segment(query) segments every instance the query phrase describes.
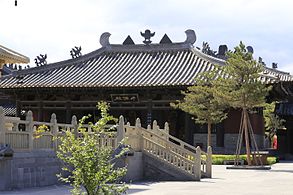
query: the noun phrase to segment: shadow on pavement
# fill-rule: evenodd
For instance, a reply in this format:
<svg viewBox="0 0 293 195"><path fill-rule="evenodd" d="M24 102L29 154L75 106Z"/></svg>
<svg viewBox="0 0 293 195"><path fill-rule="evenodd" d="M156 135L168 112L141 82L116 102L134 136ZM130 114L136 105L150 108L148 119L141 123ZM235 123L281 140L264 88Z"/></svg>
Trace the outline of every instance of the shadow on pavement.
<svg viewBox="0 0 293 195"><path fill-rule="evenodd" d="M278 172L289 173L293 173L293 170L271 170L268 172Z"/></svg>
<svg viewBox="0 0 293 195"><path fill-rule="evenodd" d="M132 194L144 191L149 190L147 189L139 189L133 188L135 189L131 189L127 190L127 194Z"/></svg>

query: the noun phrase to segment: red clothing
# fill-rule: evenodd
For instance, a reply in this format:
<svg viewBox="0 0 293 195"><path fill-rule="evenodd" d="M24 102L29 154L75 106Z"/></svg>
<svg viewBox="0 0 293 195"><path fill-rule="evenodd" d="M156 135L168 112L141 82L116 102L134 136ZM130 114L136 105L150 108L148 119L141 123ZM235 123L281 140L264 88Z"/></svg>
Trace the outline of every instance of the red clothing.
<svg viewBox="0 0 293 195"><path fill-rule="evenodd" d="M274 135L273 140L273 149L277 149L277 137L278 136Z"/></svg>

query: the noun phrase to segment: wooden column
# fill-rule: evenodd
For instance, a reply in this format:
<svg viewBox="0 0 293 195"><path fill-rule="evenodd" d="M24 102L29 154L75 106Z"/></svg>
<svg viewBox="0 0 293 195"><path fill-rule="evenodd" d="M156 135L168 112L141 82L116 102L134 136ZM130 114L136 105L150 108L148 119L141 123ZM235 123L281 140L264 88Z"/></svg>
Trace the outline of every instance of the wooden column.
<svg viewBox="0 0 293 195"><path fill-rule="evenodd" d="M185 142L186 142L192 145L193 145L193 137L192 132L190 128L190 115L188 113L184 113L184 132L185 138L184 136Z"/></svg>
<svg viewBox="0 0 293 195"><path fill-rule="evenodd" d="M17 100L16 101L16 117L20 117L21 115L21 109L22 105L21 107L21 101ZM17 98L16 97L16 99L17 99Z"/></svg>
<svg viewBox="0 0 293 195"><path fill-rule="evenodd" d="M71 109L72 105L71 101L67 101L66 104L66 123L68 123L68 125L71 121L72 110Z"/></svg>
<svg viewBox="0 0 293 195"><path fill-rule="evenodd" d="M41 121L43 121L43 111L44 113L43 106L43 102L41 99L38 104L38 119L36 120Z"/></svg>
<svg viewBox="0 0 293 195"><path fill-rule="evenodd" d="M145 125L150 125L152 122L153 118L152 103L152 99L148 99L147 108L147 117L146 115L147 119L147 124Z"/></svg>

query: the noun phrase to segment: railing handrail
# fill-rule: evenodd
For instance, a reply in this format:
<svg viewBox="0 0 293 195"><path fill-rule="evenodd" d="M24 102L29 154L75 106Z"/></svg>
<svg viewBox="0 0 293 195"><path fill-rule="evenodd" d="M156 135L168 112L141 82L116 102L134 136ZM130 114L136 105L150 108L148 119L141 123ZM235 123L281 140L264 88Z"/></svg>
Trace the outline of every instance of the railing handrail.
<svg viewBox="0 0 293 195"><path fill-rule="evenodd" d="M187 150L189 150L184 147L185 146L190 149L193 150L189 152L193 152L192 151L195 153L196 151L196 147L193 146L173 136L168 133L163 129L158 129L160 128L156 129L161 132L159 133L163 133L166 137L167 135L167 138L170 142L170 139L175 141L179 143L180 143L180 145L176 144L178 146L179 146L184 149ZM140 127L143 131L147 131L147 132L155 134L156 136L161 138L161 135L159 135L155 132L157 131L150 130L142 127ZM204 155L207 155L207 153L202 150L201 149L201 153ZM130 127L135 128L134 126L127 126ZM124 125L126 126L128 125ZM172 141L171 143L173 143Z"/></svg>
<svg viewBox="0 0 293 195"><path fill-rule="evenodd" d="M164 129L160 129L155 120L153 123L153 129L149 126L146 128L141 127L140 119L137 119L135 126L131 126L129 123L125 125L123 116L120 116L118 125L107 125L107 128L115 127L118 132L105 132L98 138L102 145L104 144L111 147L116 147L118 143L126 137L128 137L131 144L135 151L149 151L143 145L144 142L150 144L150 148L153 147L158 148L166 155L170 155L175 158L180 160L184 164L182 168L164 156L156 155L162 160L166 160L178 168L195 175L197 177L203 175L211 178L211 147L208 147L207 152L202 151L199 147L195 147L169 134L169 127L168 123L165 123ZM42 148L49 149L56 149L58 145L57 141L52 138L55 136L62 136L67 129L68 131L76 130L80 127L75 116L73 116L70 124L58 123L55 114L52 114L49 122L34 121L32 112L28 111L25 121L17 117L5 117L3 113L3 108L0 107L0 143L9 144L17 150L29 150ZM38 125L45 125L49 127L47 131L36 134L36 136L44 136L39 139L32 139ZM80 126L84 128L91 134L94 134L95 132L90 124L84 124ZM194 168L194 170L190 170L190 166ZM63 129L61 132L59 128Z"/></svg>
<svg viewBox="0 0 293 195"><path fill-rule="evenodd" d="M169 152L173 153L173 155L177 156L177 157L187 161L189 161L189 163L191 163L195 162L191 160L175 152L171 150ZM144 136L143 138L153 143L158 146L163 148L167 150L167 148L156 142L155 141L148 138Z"/></svg>
<svg viewBox="0 0 293 195"><path fill-rule="evenodd" d="M179 146L181 145L178 145L170 141L163 138L159 135L154 132L152 132L152 131L141 127L141 130L144 131L148 132L148 133L152 134L158 138L161 139L159 140L168 144L178 148L184 152L187 153L193 157L195 157L195 153L192 152L182 147Z"/></svg>

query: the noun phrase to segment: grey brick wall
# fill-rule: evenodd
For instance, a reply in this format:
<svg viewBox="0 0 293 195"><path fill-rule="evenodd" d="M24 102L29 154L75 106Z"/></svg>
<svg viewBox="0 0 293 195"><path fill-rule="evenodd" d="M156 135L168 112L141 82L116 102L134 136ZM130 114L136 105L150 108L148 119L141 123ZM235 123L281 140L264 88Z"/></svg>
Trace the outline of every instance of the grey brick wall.
<svg viewBox="0 0 293 195"><path fill-rule="evenodd" d="M48 151L44 151L24 152L14 153L14 157L10 160L0 160L0 190L18 189L30 187L38 187L51 185L58 184L59 182L56 176L57 173L60 173L61 169L61 164L56 156L54 151Z"/></svg>

